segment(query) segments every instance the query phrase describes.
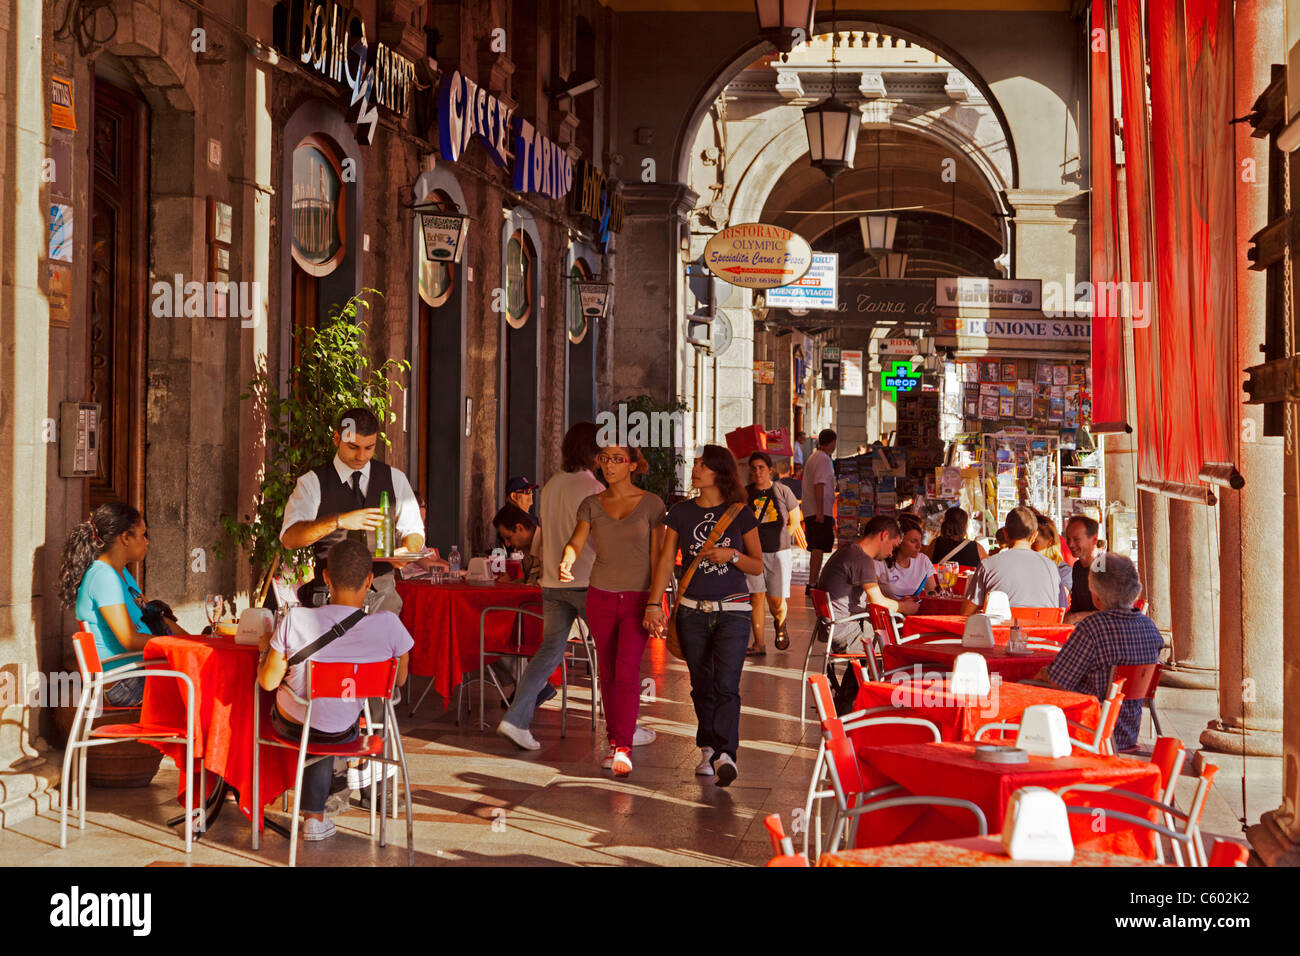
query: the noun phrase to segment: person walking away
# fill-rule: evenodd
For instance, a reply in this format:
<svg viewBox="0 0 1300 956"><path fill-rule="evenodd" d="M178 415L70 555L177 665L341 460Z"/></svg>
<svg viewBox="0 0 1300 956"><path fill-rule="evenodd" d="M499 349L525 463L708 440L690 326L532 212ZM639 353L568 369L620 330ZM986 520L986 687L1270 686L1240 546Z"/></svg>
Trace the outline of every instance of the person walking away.
<svg viewBox="0 0 1300 956"><path fill-rule="evenodd" d="M412 639L395 613L383 611L364 613L373 575L371 553L364 543L346 538L332 545L320 567L330 598L325 606L292 608L282 619L277 630L261 639L263 657L257 679L263 689L277 693L271 716L272 724L279 737L300 741L306 716L307 662L370 663L398 659L397 686L405 685ZM309 741L318 744L341 744L357 739L363 704L362 699L320 699L313 705ZM304 768L301 808L305 819L303 831L305 841L320 841L335 835L336 825L324 816L332 778L332 760L322 759ZM318 647L318 640L337 630L337 635Z"/></svg>
<svg viewBox="0 0 1300 956"><path fill-rule="evenodd" d="M790 489L797 501L802 501L802 481L793 475L790 460L782 459L776 463L777 481Z"/></svg>
<svg viewBox="0 0 1300 956"><path fill-rule="evenodd" d="M792 563L791 538L801 519L799 502L785 485L775 481L771 458L766 452L755 452L750 456L749 466L752 483L746 487L747 500L757 522L763 562L763 574L747 578L752 607L752 642L746 656L761 656L767 654L764 642L765 613L764 602L773 615L775 627L775 643L778 650L784 650L790 645L786 622Z"/></svg>
<svg viewBox="0 0 1300 956"><path fill-rule="evenodd" d="M374 533L382 522L381 501L386 493L394 519L396 551L400 553L423 551L425 528L411 484L400 470L374 459L381 424L370 409L356 406L343 412L331 437L337 452L331 461L323 463L299 477L285 509L279 540L286 549L312 548L315 569L323 569L329 548L345 537L362 542L374 555ZM402 603L396 591L392 564L377 561L367 607L372 611L387 610L400 615ZM299 603L309 607L324 603L329 592L318 572L316 578L298 588Z"/></svg>
<svg viewBox="0 0 1300 956"><path fill-rule="evenodd" d="M641 662L649 635L644 623L653 559L662 551L665 510L662 499L633 485L632 474L648 472L648 464L635 446L604 445L596 458L609 488L584 499L578 507L576 527L565 546L557 574L561 581L571 581L574 564L590 536L597 554L589 576L585 615L596 646L602 696L609 739L609 751L601 765L620 778L632 772L631 749L634 743L641 690Z"/></svg>
<svg viewBox="0 0 1300 956"><path fill-rule="evenodd" d="M97 507L87 519L74 527L67 538L59 578L59 595L63 606L73 608L79 622L83 622L91 634L106 672L137 663L149 639L160 634L187 635L175 619L150 607L127 566L145 559L149 550L148 528L139 510L122 502L110 502ZM143 699L145 678L141 676L114 681L105 687L103 697L110 706L125 707L139 706ZM109 660L127 654L130 659Z"/></svg>
<svg viewBox="0 0 1300 956"><path fill-rule="evenodd" d="M806 594L811 592L812 583L819 579L824 555L833 550L835 541L834 506L836 491L834 467L832 459L837 443L836 433L828 427L818 434L818 448L808 458L804 466L803 486L804 494L802 505L807 530L806 535L810 552L809 584L805 589Z"/></svg>
<svg viewBox="0 0 1300 956"><path fill-rule="evenodd" d="M750 629L750 605L746 575L762 574L763 562L756 521L745 505L745 493L733 456L726 448L706 444L692 467L692 486L699 496L678 503L668 512L663 546L656 563L644 618L647 629L657 636L665 636L667 622L660 603L670 581L678 551L690 577L677 603L675 624L682 651L689 670L697 722L696 743L702 752L696 775L716 776L715 784L726 787L736 779L741 701L739 687Z"/></svg>

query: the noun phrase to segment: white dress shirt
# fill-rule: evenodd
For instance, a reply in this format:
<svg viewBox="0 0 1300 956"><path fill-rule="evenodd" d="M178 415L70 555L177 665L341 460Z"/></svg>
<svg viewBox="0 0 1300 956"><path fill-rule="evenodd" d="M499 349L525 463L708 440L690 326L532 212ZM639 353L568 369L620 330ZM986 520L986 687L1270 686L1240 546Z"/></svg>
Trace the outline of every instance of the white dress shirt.
<svg viewBox="0 0 1300 956"><path fill-rule="evenodd" d="M419 507L407 477L394 466L391 470L394 494L395 532L395 546L400 547L404 538L412 533L424 537L425 530L419 514ZM282 539L286 530L297 523L316 519L322 496L319 480L313 469L300 476L286 506L280 535ZM353 470L336 455L333 460L333 466L344 484L350 486ZM367 493L371 469L369 460L360 471L359 487L363 496ZM366 533L368 545L373 550L376 538L373 530Z"/></svg>

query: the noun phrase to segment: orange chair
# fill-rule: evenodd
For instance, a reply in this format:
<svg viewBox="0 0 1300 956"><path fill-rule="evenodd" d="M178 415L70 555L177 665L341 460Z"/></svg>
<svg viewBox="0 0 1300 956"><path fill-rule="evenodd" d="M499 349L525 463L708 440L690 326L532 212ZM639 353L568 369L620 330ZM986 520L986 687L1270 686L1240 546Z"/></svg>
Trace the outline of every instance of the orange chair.
<svg viewBox="0 0 1300 956"><path fill-rule="evenodd" d="M319 662L308 659L306 698L294 697L306 707L300 740L283 737L272 727L267 738L255 730L257 743L298 751L290 836L290 867L295 866L302 782L306 764L336 758L362 758L385 765L394 764L401 767L402 785L406 791L408 865L414 866L413 823L409 778L404 750L393 709L393 699L399 661L395 659L370 663ZM379 734L365 734L350 742L333 744L310 741L310 724L314 702L322 699L383 699L384 717ZM387 785L379 786L380 847L386 846ZM260 746L254 758L253 805L255 814L260 808Z"/></svg>
<svg viewBox="0 0 1300 956"><path fill-rule="evenodd" d="M60 847L66 847L68 809L75 800L79 814L78 828L85 830L87 755L88 748L130 740L154 742L182 743L185 747L185 853L192 851L194 807L193 768L195 744L194 732L196 697L192 678L183 672L131 663L105 672L92 633L79 631L72 639L82 685L80 696L69 733L63 765L60 822ZM137 723L111 724L94 727L92 723L101 710L104 687L110 683L132 677L175 677L185 684L186 722L185 727ZM200 796L198 811L200 832L206 829L205 804ZM205 773L200 761L200 793L206 795Z"/></svg>
<svg viewBox="0 0 1300 956"><path fill-rule="evenodd" d="M1025 607L1021 608L1013 607L1011 611L1012 620L1022 625L1046 624L1050 625L1062 623L1066 609L1058 607Z"/></svg>
<svg viewBox="0 0 1300 956"><path fill-rule="evenodd" d="M1121 681L1126 690L1126 697L1130 700L1137 700L1142 702L1150 713L1155 737L1159 738L1162 734L1157 713L1154 707L1154 698L1163 666L1158 663L1135 665L1117 665L1112 669L1111 682Z"/></svg>
<svg viewBox="0 0 1300 956"><path fill-rule="evenodd" d="M1123 681L1112 681L1106 698L1102 703L1097 727L1091 728L1072 720L1067 720L1067 726L1092 734L1090 740L1071 739L1072 747L1102 756L1114 756L1112 737L1125 696L1121 691ZM987 732L999 731L998 737L1002 739L1019 730L1021 724L1012 722L994 722L978 727L972 740L979 742Z"/></svg>
<svg viewBox="0 0 1300 956"><path fill-rule="evenodd" d="M1212 867L1247 867L1250 854L1249 847L1231 841L1216 839L1207 864Z"/></svg>
<svg viewBox="0 0 1300 956"><path fill-rule="evenodd" d="M1175 849L1175 858L1178 866L1205 866L1199 846L1201 842L1197 822L1200 814L1182 813L1171 805L1120 787L1109 787L1097 784L1077 783L1056 790L1057 794L1063 796L1068 793L1105 793L1109 799L1117 798L1157 809L1166 821L1175 818L1185 821L1184 831L1180 832L1175 827L1155 823L1145 816L1137 816L1117 810L1110 806L1095 808L1086 795L1078 802L1067 805L1067 814L1085 816L1098 820L1097 809L1102 811L1101 819L1112 819L1153 831L1157 836L1157 856L1163 862L1158 836L1168 837ZM1185 843L1190 862L1185 863L1180 849Z"/></svg>
<svg viewBox="0 0 1300 956"><path fill-rule="evenodd" d="M1182 741L1175 737L1159 737L1153 749L1149 762L1158 767L1160 774L1160 799L1163 803L1176 807L1175 794L1176 787L1186 755L1186 748ZM1172 848L1178 864L1182 866L1181 849L1178 843L1173 843ZM1171 816L1165 816L1165 825L1173 829L1175 823ZM1159 862L1164 862L1162 848L1159 854Z"/></svg>
<svg viewBox="0 0 1300 956"><path fill-rule="evenodd" d="M813 588L811 594L817 621L806 653L801 676L801 693L800 726L802 732L806 717L809 668L814 649L819 642L817 636L818 626L826 632L826 647L823 665L821 672L828 675L832 673L832 665L836 661L870 658L870 667L874 669L874 650L868 643L868 649L865 653L835 652L833 648L835 629L844 625L865 620L870 617L869 611L834 619L828 593L824 589Z"/></svg>
<svg viewBox="0 0 1300 956"><path fill-rule="evenodd" d="M766 867L805 867L809 865L806 856L794 853L792 839L784 833L781 818L779 814L774 813L767 816L764 821L775 856L770 859Z"/></svg>

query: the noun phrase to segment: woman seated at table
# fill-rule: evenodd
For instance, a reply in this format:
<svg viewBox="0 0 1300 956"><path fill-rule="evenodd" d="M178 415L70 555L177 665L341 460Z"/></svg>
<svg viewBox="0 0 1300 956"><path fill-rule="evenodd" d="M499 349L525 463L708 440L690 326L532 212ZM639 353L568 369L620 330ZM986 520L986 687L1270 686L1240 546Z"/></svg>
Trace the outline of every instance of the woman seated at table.
<svg viewBox="0 0 1300 956"><path fill-rule="evenodd" d="M986 549L976 541L968 538L969 515L963 508L951 507L945 511L940 527L939 535L924 549L924 553L935 566L947 563L955 563L964 567L977 568L982 560L988 556Z"/></svg>
<svg viewBox="0 0 1300 956"><path fill-rule="evenodd" d="M1035 511L1035 516L1038 522L1038 529L1032 545L1034 551L1042 554L1054 563L1063 584L1067 590L1073 585L1073 569L1066 560L1061 545L1061 541L1054 522L1050 517Z"/></svg>
<svg viewBox="0 0 1300 956"><path fill-rule="evenodd" d="M106 672L135 663L147 642L155 635L144 621L146 601L126 565L144 560L149 550L147 527L140 512L126 503L114 502L101 505L87 519L74 527L66 541L58 589L63 607L74 607L77 619L88 627ZM142 703L145 679L142 675L113 682L105 686L104 699L110 706L129 707ZM160 633L186 634L174 620L157 614L153 624ZM128 654L132 656L109 663L108 658Z"/></svg>
<svg viewBox="0 0 1300 956"><path fill-rule="evenodd" d="M896 601L919 596L922 592L933 593L939 588L931 560L922 551L922 524L915 515L903 514L898 517L902 537L891 556L876 562L877 579L884 595Z"/></svg>

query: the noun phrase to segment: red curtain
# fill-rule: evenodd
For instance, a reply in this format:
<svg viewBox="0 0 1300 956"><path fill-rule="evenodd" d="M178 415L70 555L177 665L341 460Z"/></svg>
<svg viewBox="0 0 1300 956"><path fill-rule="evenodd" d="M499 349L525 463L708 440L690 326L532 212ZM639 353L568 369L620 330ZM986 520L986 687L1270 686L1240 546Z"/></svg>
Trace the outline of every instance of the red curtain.
<svg viewBox="0 0 1300 956"><path fill-rule="evenodd" d="M1110 30L1107 13L1108 0L1094 0L1091 12L1090 63L1091 111L1091 272L1094 308L1092 327L1093 403L1093 431L1123 431L1126 422L1125 357L1119 304L1106 290L1117 289L1121 278L1118 235L1118 214L1112 120Z"/></svg>
<svg viewBox="0 0 1300 956"><path fill-rule="evenodd" d="M1149 238L1153 235L1150 181L1150 160L1141 0L1116 0L1121 76L1121 99L1125 159L1130 278L1136 289L1149 290L1153 279ZM1138 453L1138 474L1141 481L1160 481L1162 477L1159 430L1161 404L1160 369L1158 362L1158 332L1154 321L1155 303L1152 296L1143 294L1135 305L1133 328L1135 392L1136 406L1133 410Z"/></svg>

